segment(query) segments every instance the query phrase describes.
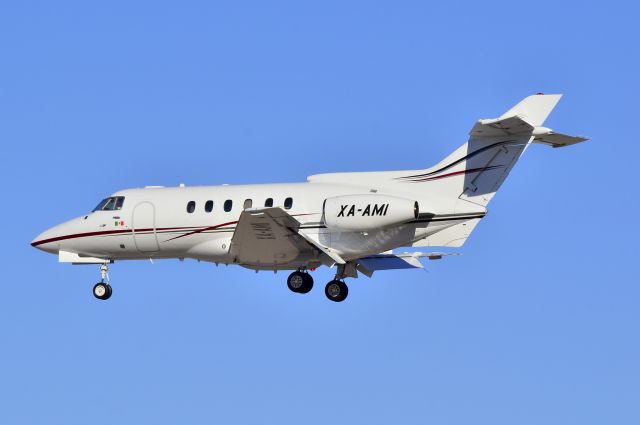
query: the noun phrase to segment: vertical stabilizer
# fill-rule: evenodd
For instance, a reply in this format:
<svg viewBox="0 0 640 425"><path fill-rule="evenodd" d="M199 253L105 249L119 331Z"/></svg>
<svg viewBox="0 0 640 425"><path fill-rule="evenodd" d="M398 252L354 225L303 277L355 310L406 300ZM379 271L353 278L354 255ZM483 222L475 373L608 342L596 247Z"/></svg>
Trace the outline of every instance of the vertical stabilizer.
<svg viewBox="0 0 640 425"><path fill-rule="evenodd" d="M561 94L548 95L538 94L536 95L528 96L501 116L499 119L503 119L517 116L533 126L533 127L542 126L544 122L559 101L562 96Z"/></svg>
<svg viewBox="0 0 640 425"><path fill-rule="evenodd" d="M440 202L446 204L452 201L456 212L465 211L471 208L485 209L531 142L543 143L556 147L566 146L586 140L585 138L562 135L542 126L560 99L562 95L547 95L539 94L527 97L503 114L499 118L479 120L471 130L468 141L436 166L418 173L401 177L402 181L422 184L426 193L437 193L440 197ZM462 246L480 219L456 225L438 232L414 244L414 246Z"/></svg>

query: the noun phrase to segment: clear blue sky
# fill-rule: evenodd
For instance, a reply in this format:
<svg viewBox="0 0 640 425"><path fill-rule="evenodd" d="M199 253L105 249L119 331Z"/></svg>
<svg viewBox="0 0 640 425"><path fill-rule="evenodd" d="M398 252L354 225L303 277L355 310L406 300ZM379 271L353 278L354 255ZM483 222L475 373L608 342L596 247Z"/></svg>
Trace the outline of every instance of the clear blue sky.
<svg viewBox="0 0 640 425"><path fill-rule="evenodd" d="M411 424L640 424L640 368L637 201L639 64L637 6L630 2L440 2L278 2L22 2L4 2L0 7L0 174L3 183L0 304L0 424L261 424L394 423ZM514 170L460 256L428 264L428 271L385 272L350 283L350 298L340 305L325 300L322 283L332 277L329 269L315 271L317 286L307 297L290 293L284 282L286 275L176 261L118 263L110 270L115 293L109 302L97 302L90 292L99 275L95 266L58 265L56 258L28 246L33 237L50 226L88 211L103 197L121 188L157 185L303 181L310 174L335 171L425 168L460 145L476 119L498 116L523 97L536 92L566 94L547 124L565 133L590 135L592 141L570 149L532 148Z"/></svg>

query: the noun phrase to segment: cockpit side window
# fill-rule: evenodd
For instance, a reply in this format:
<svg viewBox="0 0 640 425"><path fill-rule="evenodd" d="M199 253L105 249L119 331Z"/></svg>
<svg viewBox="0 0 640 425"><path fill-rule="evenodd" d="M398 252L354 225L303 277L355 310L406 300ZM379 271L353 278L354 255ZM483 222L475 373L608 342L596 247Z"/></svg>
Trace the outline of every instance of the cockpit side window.
<svg viewBox="0 0 640 425"><path fill-rule="evenodd" d="M123 206L125 197L110 197L101 201L98 205L93 211L108 211L121 210Z"/></svg>
<svg viewBox="0 0 640 425"><path fill-rule="evenodd" d="M115 210L121 210L123 206L124 201L124 197L116 197Z"/></svg>

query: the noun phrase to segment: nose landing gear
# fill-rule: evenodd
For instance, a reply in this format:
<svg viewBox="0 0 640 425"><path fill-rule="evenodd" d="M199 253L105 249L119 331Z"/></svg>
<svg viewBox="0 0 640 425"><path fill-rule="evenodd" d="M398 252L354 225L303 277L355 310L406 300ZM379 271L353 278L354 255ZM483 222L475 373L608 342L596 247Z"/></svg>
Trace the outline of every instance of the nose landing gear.
<svg viewBox="0 0 640 425"><path fill-rule="evenodd" d="M108 268L107 264L102 264L100 267L101 281L95 284L93 288L93 295L98 299L102 300L106 300L110 298L112 294L112 289L109 283Z"/></svg>

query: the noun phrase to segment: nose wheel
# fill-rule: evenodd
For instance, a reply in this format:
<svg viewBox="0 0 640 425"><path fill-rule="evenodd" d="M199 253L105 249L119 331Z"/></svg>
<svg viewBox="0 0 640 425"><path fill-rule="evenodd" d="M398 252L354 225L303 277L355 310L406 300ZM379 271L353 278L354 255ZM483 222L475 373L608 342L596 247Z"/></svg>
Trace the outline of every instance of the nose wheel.
<svg viewBox="0 0 640 425"><path fill-rule="evenodd" d="M93 295L98 299L102 300L106 300L110 298L112 294L112 290L111 286L107 283L102 282L98 282L93 288Z"/></svg>
<svg viewBox="0 0 640 425"><path fill-rule="evenodd" d="M95 284L93 288L93 295L98 299L102 300L106 300L110 298L112 294L112 289L109 283L108 268L109 267L105 264L100 265L101 281Z"/></svg>

